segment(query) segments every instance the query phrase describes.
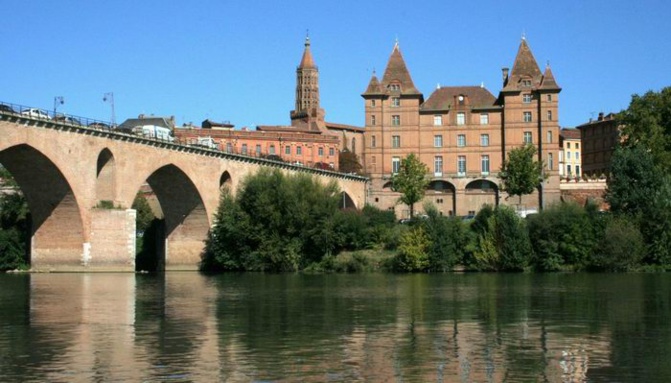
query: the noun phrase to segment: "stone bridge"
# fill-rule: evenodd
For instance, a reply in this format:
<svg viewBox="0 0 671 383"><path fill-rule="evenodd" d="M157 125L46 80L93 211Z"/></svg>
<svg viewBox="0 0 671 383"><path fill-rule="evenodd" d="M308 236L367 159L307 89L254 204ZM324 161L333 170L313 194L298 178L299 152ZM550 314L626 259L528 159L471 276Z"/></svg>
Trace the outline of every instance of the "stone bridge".
<svg viewBox="0 0 671 383"><path fill-rule="evenodd" d="M263 167L277 167L288 173L303 172L312 174L323 182L336 181L343 193L343 203L349 207L361 208L365 203L366 178L292 165L284 163L155 140L113 131L32 118L15 113L0 111L0 162L15 177L28 203L32 218L31 244L30 249L31 265L34 270L73 271L135 271L135 210L131 209L134 198L143 185L148 184L156 196L165 220L165 241L159 262L164 270L197 270L205 241L218 206L221 188L228 185L234 192L242 179Z"/></svg>

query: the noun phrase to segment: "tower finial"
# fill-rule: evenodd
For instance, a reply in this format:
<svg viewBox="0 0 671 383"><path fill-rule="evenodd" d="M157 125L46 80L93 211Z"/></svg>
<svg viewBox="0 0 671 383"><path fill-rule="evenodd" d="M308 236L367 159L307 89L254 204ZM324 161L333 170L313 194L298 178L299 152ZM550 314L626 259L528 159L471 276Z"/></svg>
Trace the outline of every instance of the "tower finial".
<svg viewBox="0 0 671 383"><path fill-rule="evenodd" d="M526 34L524 29L523 29L521 38L523 39L521 40L526 40Z"/></svg>
<svg viewBox="0 0 671 383"><path fill-rule="evenodd" d="M309 29L306 29L306 34L305 45L307 48L310 44Z"/></svg>

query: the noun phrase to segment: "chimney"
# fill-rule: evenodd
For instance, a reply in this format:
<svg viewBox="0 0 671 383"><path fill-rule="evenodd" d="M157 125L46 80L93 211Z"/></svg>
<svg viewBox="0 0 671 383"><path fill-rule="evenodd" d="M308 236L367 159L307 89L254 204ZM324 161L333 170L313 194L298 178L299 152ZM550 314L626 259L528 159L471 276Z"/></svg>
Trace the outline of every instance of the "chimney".
<svg viewBox="0 0 671 383"><path fill-rule="evenodd" d="M602 113L601 111L598 115L598 121L603 121L604 115L603 111Z"/></svg>
<svg viewBox="0 0 671 383"><path fill-rule="evenodd" d="M505 67L503 68L502 69L503 85L505 88L505 84L506 86L508 80L509 68Z"/></svg>

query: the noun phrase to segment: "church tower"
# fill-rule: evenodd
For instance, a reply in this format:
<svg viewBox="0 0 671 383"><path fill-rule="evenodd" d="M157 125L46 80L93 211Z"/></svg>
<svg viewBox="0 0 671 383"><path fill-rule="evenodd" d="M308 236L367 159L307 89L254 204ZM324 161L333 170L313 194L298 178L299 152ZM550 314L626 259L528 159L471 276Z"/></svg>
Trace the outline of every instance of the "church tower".
<svg viewBox="0 0 671 383"><path fill-rule="evenodd" d="M310 48L310 41L309 36L306 39L304 52L300 63L296 71L296 84L295 109L290 112L291 124L295 127L300 127L310 130L321 131L325 130L325 124L324 122L325 114L324 110L320 107L319 84L319 76L318 67L315 65Z"/></svg>

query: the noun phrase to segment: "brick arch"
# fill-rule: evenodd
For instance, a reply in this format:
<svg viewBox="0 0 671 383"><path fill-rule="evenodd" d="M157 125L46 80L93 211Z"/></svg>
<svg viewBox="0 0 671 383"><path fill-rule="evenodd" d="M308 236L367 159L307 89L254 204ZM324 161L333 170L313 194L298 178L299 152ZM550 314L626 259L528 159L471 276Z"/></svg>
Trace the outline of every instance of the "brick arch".
<svg viewBox="0 0 671 383"><path fill-rule="evenodd" d="M117 175L115 158L111 151L107 147L106 149L101 150L98 156L96 166L96 198L98 202L103 201L109 201L114 202L116 195L116 181Z"/></svg>
<svg viewBox="0 0 671 383"><path fill-rule="evenodd" d="M14 177L26 198L31 215L32 224L31 233L32 241L30 259L33 268L48 269L56 264L60 267L77 266L88 263L88 250L85 245L86 241L81 208L71 184L55 163L44 153L27 144L19 144L0 151L0 161Z"/></svg>
<svg viewBox="0 0 671 383"><path fill-rule="evenodd" d="M342 191L340 194L340 208L343 209L355 209L357 208L356 204L350 195L346 191Z"/></svg>
<svg viewBox="0 0 671 383"><path fill-rule="evenodd" d="M499 205L500 193L498 185L492 181L487 179L476 179L465 185L465 192L468 198L468 210L477 212L486 204L493 206Z"/></svg>
<svg viewBox="0 0 671 383"><path fill-rule="evenodd" d="M146 181L152 189L160 205L164 218L165 240L162 257L159 253L159 266L168 269L187 269L196 270L200 261L200 254L209 229L209 221L202 197L195 184L187 174L174 164L167 164L155 170L147 177Z"/></svg>

